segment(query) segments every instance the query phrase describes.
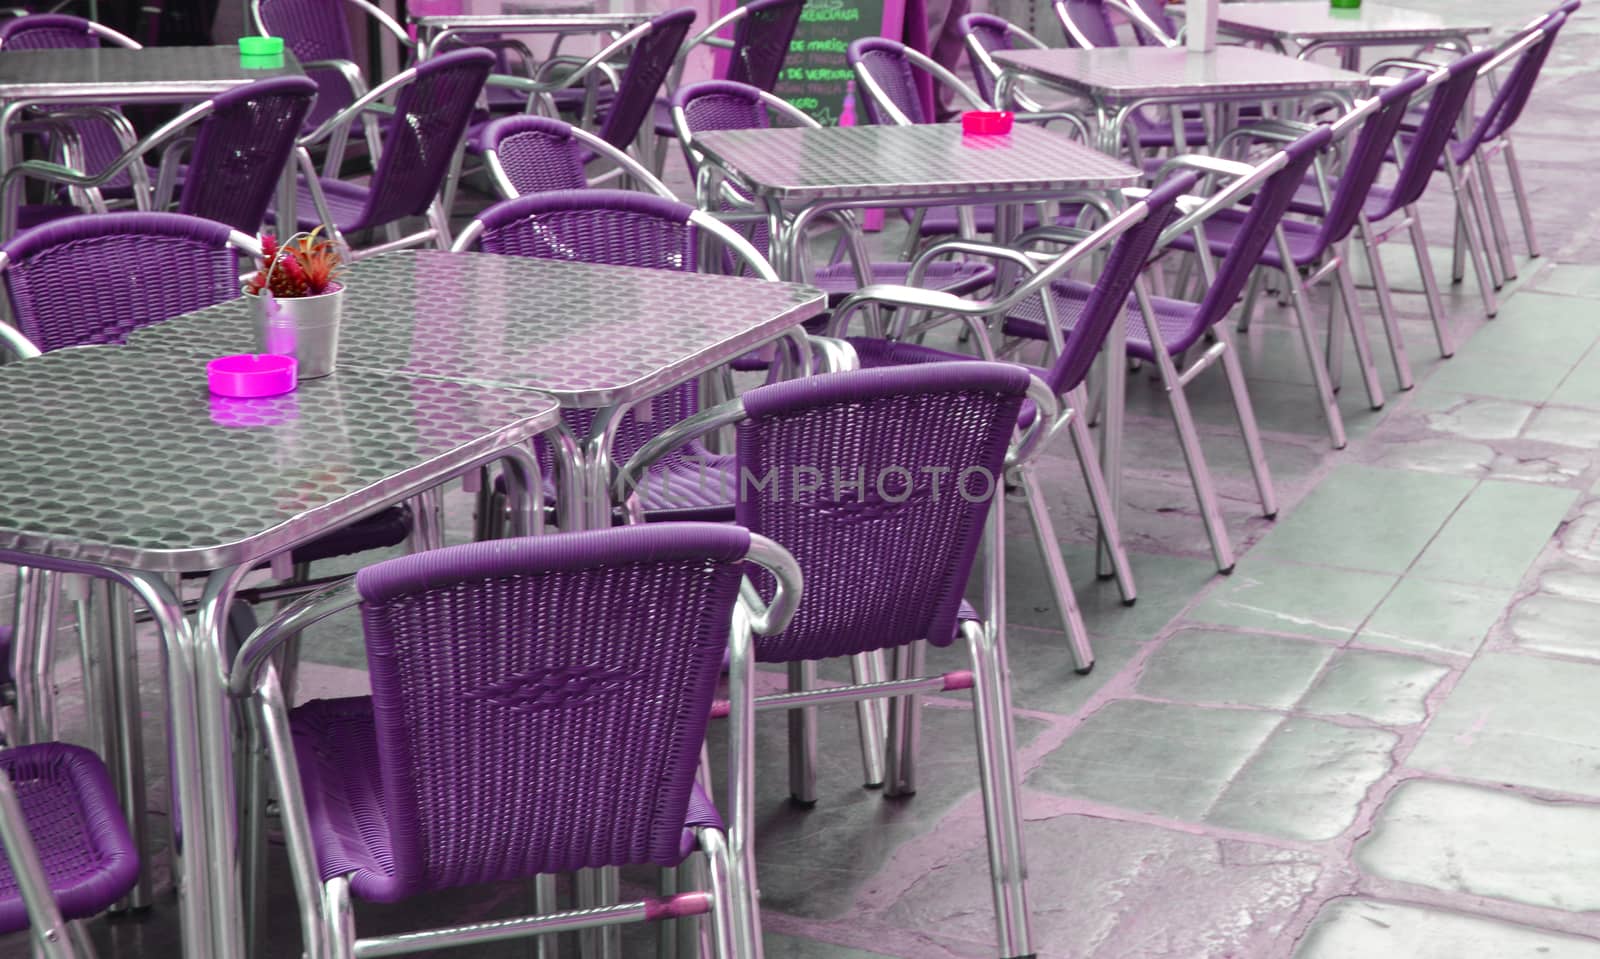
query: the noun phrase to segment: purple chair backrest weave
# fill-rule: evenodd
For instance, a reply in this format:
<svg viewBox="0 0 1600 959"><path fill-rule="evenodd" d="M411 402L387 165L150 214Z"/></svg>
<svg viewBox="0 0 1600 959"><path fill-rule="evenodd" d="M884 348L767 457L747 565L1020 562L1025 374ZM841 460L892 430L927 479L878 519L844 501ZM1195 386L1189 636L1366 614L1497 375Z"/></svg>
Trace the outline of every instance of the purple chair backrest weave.
<svg viewBox="0 0 1600 959"><path fill-rule="evenodd" d="M1456 131L1461 113L1469 101L1480 67L1494 56L1493 51L1487 49L1472 53L1450 64L1447 77L1433 92L1426 105L1415 136L1410 142L1388 202L1371 219L1378 221L1419 200L1425 191Z"/></svg>
<svg viewBox="0 0 1600 959"><path fill-rule="evenodd" d="M1344 239L1354 227L1399 132L1412 99L1427 80L1427 74L1416 72L1380 92L1378 108L1363 123L1348 154L1317 237L1318 248L1323 249Z"/></svg>
<svg viewBox="0 0 1600 959"><path fill-rule="evenodd" d="M93 49L102 45L90 22L79 17L55 14L41 14L21 17L0 23L0 50ZM74 119L68 122L79 139L87 172L96 173L102 170L120 155L124 147L112 128L102 121ZM127 188L132 182L130 175L124 170L112 177L102 188Z"/></svg>
<svg viewBox="0 0 1600 959"><path fill-rule="evenodd" d="M520 195L565 190L586 190L589 185L585 172L587 147L572 135L570 126L560 120L524 114L499 119L487 124L481 135L482 152L495 154L503 170Z"/></svg>
<svg viewBox="0 0 1600 959"><path fill-rule="evenodd" d="M1171 17L1166 14L1164 0L1131 0L1132 4L1145 14L1149 19L1166 33L1167 38L1175 38L1177 34L1177 27ZM1138 43L1144 46L1163 46L1161 39L1152 35L1135 20L1133 25Z"/></svg>
<svg viewBox="0 0 1600 959"><path fill-rule="evenodd" d="M380 159L371 180L367 207L362 218L364 225L374 226L425 213L442 187L495 59L488 50L473 48L443 54L417 66L414 79L402 87L395 103L395 113L384 137Z"/></svg>
<svg viewBox="0 0 1600 959"><path fill-rule="evenodd" d="M1101 0L1055 0L1054 9L1063 26L1068 46L1078 48L1097 48L1114 47L1119 45L1110 11Z"/></svg>
<svg viewBox="0 0 1600 959"><path fill-rule="evenodd" d="M682 107L691 135L718 130L763 129L773 126L773 113L763 101L756 87L730 81L708 81L681 87L674 96L674 106ZM764 257L770 255L770 234L765 219L755 221L730 224L749 240ZM685 145L685 154L692 172L696 170L696 159ZM725 212L733 209L733 203L725 197L720 202L721 209Z"/></svg>
<svg viewBox="0 0 1600 959"><path fill-rule="evenodd" d="M732 52L725 79L754 86L770 92L776 84L805 5L805 0L756 0L746 5L748 13L735 24Z"/></svg>
<svg viewBox="0 0 1600 959"><path fill-rule="evenodd" d="M689 221L694 207L659 197L629 191L594 189L577 192L535 194L504 201L485 210L477 219L485 225L478 246L486 253L690 272L697 271L700 230ZM698 411L698 385L690 381L651 398L648 417L629 412L618 426L612 446L613 460L625 463L649 438ZM596 413L592 410L568 409L561 414L577 435L586 436ZM542 464L547 453L539 446Z"/></svg>
<svg viewBox="0 0 1600 959"><path fill-rule="evenodd" d="M369 664L382 789L381 809L392 841L393 898L444 888L601 866L678 863L689 797L722 664L750 534L734 526L673 524L484 542L415 554L369 566L356 577Z"/></svg>
<svg viewBox="0 0 1600 959"><path fill-rule="evenodd" d="M740 526L783 543L798 560L806 582L807 597L785 632L756 640L757 661L782 662L839 656L923 640L946 646L954 637L958 610L1029 379L1024 367L972 361L881 368L809 377L753 390L743 395L746 419L738 425L737 457L742 484L735 511Z"/></svg>
<svg viewBox="0 0 1600 959"><path fill-rule="evenodd" d="M992 52L1013 49L1012 34L1013 26L1003 18L991 14L969 13L959 18L958 27L963 36L969 38L969 60L972 60L970 43L974 42L985 51ZM971 72L975 87L987 102L994 102L995 78L981 63L971 62Z"/></svg>
<svg viewBox="0 0 1600 959"><path fill-rule="evenodd" d="M1163 230L1177 217L1177 198L1193 190L1198 176L1187 172L1171 176L1149 193L1143 201L1149 208L1148 216L1119 237L1101 269L1099 277L1071 330L1067 332L1062 351L1043 378L1059 396L1074 389L1084 381L1116 318L1126 307L1135 282L1147 263Z"/></svg>
<svg viewBox="0 0 1600 959"><path fill-rule="evenodd" d="M23 232L0 248L5 267L1 274L18 329L42 351L94 344L120 344L132 330L239 296L240 265L225 225L175 213L117 213L67 218Z"/></svg>
<svg viewBox="0 0 1600 959"><path fill-rule="evenodd" d="M355 61L355 56L346 17L347 7L345 0L259 0L259 19L268 34L284 38L285 44L302 64L331 60ZM307 123L315 127L354 101L345 75L331 68L310 68L305 73L318 84L319 95Z"/></svg>
<svg viewBox="0 0 1600 959"><path fill-rule="evenodd" d="M1225 318L1241 297L1252 270L1256 268L1262 251L1272 241L1279 224L1291 201L1304 184L1306 176L1315 158L1331 141L1331 130L1322 127L1285 146L1281 151L1289 157L1286 165L1270 177L1255 194L1238 231L1239 237L1218 266L1216 275L1193 317L1191 333L1196 333Z"/></svg>
<svg viewBox="0 0 1600 959"><path fill-rule="evenodd" d="M1479 118L1470 134L1452 148L1457 164L1465 162L1482 143L1500 138L1519 119L1559 33L1566 22L1567 14L1558 11L1546 18L1537 28L1543 34L1542 38L1522 53L1503 82L1488 108Z"/></svg>
<svg viewBox="0 0 1600 959"><path fill-rule="evenodd" d="M600 138L623 150L629 148L646 118L653 114L657 97L696 16L695 9L684 7L656 16L650 22L650 29L633 47L627 67L619 81L615 97L598 132Z"/></svg>
<svg viewBox="0 0 1600 959"><path fill-rule="evenodd" d="M854 40L847 49L847 58L853 68L858 62L898 110L914 123L931 122L923 108L923 103L917 87L913 66L903 54L904 46L896 41L880 37L869 37ZM864 104L868 116L874 124L892 124L891 118L881 113L872 96L861 96L858 92L858 102Z"/></svg>
<svg viewBox="0 0 1600 959"><path fill-rule="evenodd" d="M178 212L221 222L253 236L259 229L281 175L292 154L296 139L317 94L316 84L305 76L266 79L219 95L213 99L213 112L200 124L179 199Z"/></svg>

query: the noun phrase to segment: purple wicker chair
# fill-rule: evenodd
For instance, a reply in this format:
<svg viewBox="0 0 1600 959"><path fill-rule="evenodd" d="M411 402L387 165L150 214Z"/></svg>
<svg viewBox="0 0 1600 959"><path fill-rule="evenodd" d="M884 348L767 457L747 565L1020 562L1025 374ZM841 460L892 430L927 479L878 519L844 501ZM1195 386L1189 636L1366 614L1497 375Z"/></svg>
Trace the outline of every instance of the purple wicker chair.
<svg viewBox="0 0 1600 959"><path fill-rule="evenodd" d="M493 121L481 130L478 146L496 191L502 200L543 192L589 189L592 185L586 166L597 158L603 159L622 172L626 179L642 190L667 199L676 199L671 190L634 158L591 133L556 119L530 115L518 115Z"/></svg>
<svg viewBox="0 0 1600 959"><path fill-rule="evenodd" d="M816 127L817 122L782 99L752 86L726 81L708 81L681 88L674 97L674 118L690 171L697 174L702 162L693 147L694 137L713 130L764 128L777 124ZM972 293L991 284L994 270L978 264L944 261L931 265L925 275L927 287L962 295ZM770 245L765 211L753 205L738 204L723 190L718 214L729 218L763 255ZM812 271L810 282L829 293L830 302L836 303L862 286L855 260L829 263ZM909 263L870 261L868 284L905 283L909 273ZM846 230L853 230L854 219L840 221Z"/></svg>
<svg viewBox="0 0 1600 959"><path fill-rule="evenodd" d="M961 362L820 375L758 388L662 442L663 447L732 421L738 422L738 467L745 481L738 497L737 521L753 533L785 539L806 577L806 600L787 629L757 640L756 660L789 666L790 693L756 698L756 710L786 710L790 716L790 793L801 805L815 802L814 706L897 696L890 713L888 795L915 793L916 694L972 688L1001 956L1032 954L1005 661L1003 561L996 546L1004 496L994 495L1002 470L1026 460L1054 420L1055 396L1025 369L1009 364ZM896 679L883 682L816 688L817 660L881 651L893 653ZM925 676L924 645L948 646L959 637L968 642L973 670ZM961 600L982 541L989 543L982 569L988 611L983 619ZM618 476L618 493L629 494L648 466L644 454ZM1037 404L1035 421L1016 447L1010 447L1025 398ZM822 462L834 470L831 483L817 471ZM954 478L941 489L931 477Z"/></svg>
<svg viewBox="0 0 1600 959"><path fill-rule="evenodd" d="M142 190L134 197L141 209L169 207L182 152L180 138L193 133L185 162L192 175L185 176L177 196L176 212L225 224L250 235L256 234L294 148L296 136L317 92L314 83L303 77L281 77L242 86L190 108L102 166L95 176L57 164L29 160L6 170L4 184L15 178L29 178L92 190L131 169L142 168L145 156L166 147L153 196ZM9 236L14 228L9 218L0 224L0 235Z"/></svg>
<svg viewBox="0 0 1600 959"><path fill-rule="evenodd" d="M370 566L345 583L295 604L253 635L236 658L229 686L237 696L252 695L276 777L306 943L325 936L335 958L383 944L410 951L633 921L711 914L718 956L760 955L755 876L750 855L752 742L751 633L782 633L799 599L799 567L782 548L738 526L675 524L503 540L432 551ZM485 882L535 879L542 906L553 905L553 874L622 865L677 867L698 849L708 859L711 880L701 891L602 908L464 925L395 937L356 940L349 897L388 902ZM352 605L361 610L373 695L313 702L288 712L269 660L284 637ZM730 661L730 773L726 823L695 776L725 657ZM739 596L745 570L770 572L780 584L768 607Z"/></svg>
<svg viewBox="0 0 1600 959"><path fill-rule="evenodd" d="M804 0L754 0L736 6L688 41L678 55L674 68L665 83L666 95L656 100L654 116L655 151L651 168L659 177L664 167L669 141L678 137L670 113L689 55L702 46L718 47L718 63L722 65L718 79L744 84L769 92L775 87L804 7ZM724 36L731 26L732 38Z"/></svg>
<svg viewBox="0 0 1600 959"><path fill-rule="evenodd" d="M1140 45L1170 47L1177 45L1178 27L1165 10L1165 0L1129 0L1127 7L1130 22L1134 30L1137 41Z"/></svg>
<svg viewBox="0 0 1600 959"><path fill-rule="evenodd" d="M23 131L53 134L58 143L54 153L64 162L97 174L137 139L133 127L113 104L33 112L33 121L5 131L5 135ZM0 50L94 49L103 45L139 49L141 44L111 28L78 17L59 14L35 14L0 22ZM148 189L149 172L142 166L123 170L98 188L97 193L68 205L18 207L7 198L8 215L16 215L21 227L33 226L73 212L72 206L105 201L131 199L138 189ZM71 141L71 153L62 152L68 149L66 141Z"/></svg>
<svg viewBox="0 0 1600 959"><path fill-rule="evenodd" d="M5 853L0 865L0 935L29 929L35 954L53 959L92 959L95 953L81 920L106 910L133 888L141 867L108 772L96 754L76 746L52 742L0 750L0 843Z"/></svg>
<svg viewBox="0 0 1600 959"><path fill-rule="evenodd" d="M1387 88L1330 125L1336 143L1356 134L1345 153L1342 173L1319 222L1284 219L1277 224L1274 246L1261 248L1258 264L1287 273L1291 300L1300 325L1307 330L1312 326L1308 288L1324 280L1332 280L1337 286L1357 352L1369 401L1374 409L1382 408L1384 397L1359 307L1357 291L1344 243L1359 222L1372 187L1393 144L1411 101L1428 78L1419 72ZM1204 237L1214 255L1226 255L1245 235L1249 214L1236 210L1223 210L1205 224ZM1399 388L1406 391L1414 384L1399 324L1386 298L1379 296L1380 313L1389 344ZM1275 139L1297 142L1305 134L1297 130L1274 131L1262 125L1238 131L1240 136L1256 140ZM1337 323L1330 331L1330 363L1334 363L1335 381L1341 354ZM1173 248L1192 252L1199 241L1191 235L1175 239Z"/></svg>
<svg viewBox="0 0 1600 959"><path fill-rule="evenodd" d="M465 132L494 61L493 53L480 49L466 49L440 55L399 74L364 95L301 139L297 220L303 230L325 225L336 240L348 248L349 233L384 228L387 241L353 253L357 257L430 242L441 249L449 247L449 222L440 196L458 166ZM380 99L397 91L392 113L385 107L380 113L389 117L370 180L365 185L317 175L307 147L330 139L357 117L379 114ZM412 217L427 217L429 227L402 237L399 222Z"/></svg>

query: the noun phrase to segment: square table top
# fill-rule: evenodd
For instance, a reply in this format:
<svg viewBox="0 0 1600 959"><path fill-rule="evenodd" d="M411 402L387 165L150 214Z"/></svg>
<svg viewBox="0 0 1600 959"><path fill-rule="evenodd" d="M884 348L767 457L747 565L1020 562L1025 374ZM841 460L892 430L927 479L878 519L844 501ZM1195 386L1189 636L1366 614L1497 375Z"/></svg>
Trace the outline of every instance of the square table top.
<svg viewBox="0 0 1600 959"><path fill-rule="evenodd" d="M293 54L286 51L282 67L244 67L236 46L202 46L198 47L101 48L38 50L7 50L0 53L0 100L40 99L100 99L113 102L140 99L205 97L265 78L303 74Z"/></svg>
<svg viewBox="0 0 1600 959"><path fill-rule="evenodd" d="M696 136L696 147L759 195L798 201L890 197L900 200L970 195L1034 194L1079 189L1108 189L1137 183L1139 170L1065 136L1030 124L1017 124L1009 134L997 136L966 136L959 123L904 126L801 127L713 131Z"/></svg>
<svg viewBox="0 0 1600 959"><path fill-rule="evenodd" d="M1487 33L1492 28L1488 21L1469 16L1442 15L1366 0L1360 8L1333 8L1327 3L1302 0L1271 0L1267 2L1226 3L1218 6L1218 29L1246 39L1258 40L1372 44L1417 42Z"/></svg>
<svg viewBox="0 0 1600 959"><path fill-rule="evenodd" d="M279 397L245 400L211 397L206 386L205 358L130 346L66 349L0 368L0 394L7 397L0 436L0 548L104 565L159 571L205 570L261 560L412 490L441 480L552 427L559 413L554 400L539 394L429 378L343 369Z"/></svg>
<svg viewBox="0 0 1600 959"><path fill-rule="evenodd" d="M599 408L640 400L729 361L816 316L826 309L826 295L813 287L753 279L521 257L427 251L399 251L356 262L344 276L346 290L338 356L338 368L401 373L543 392L569 408ZM130 345L207 357L252 350L251 304L240 298L134 332Z"/></svg>
<svg viewBox="0 0 1600 959"><path fill-rule="evenodd" d="M1246 47L1229 47L1204 53L1175 48L1133 46L1089 49L1039 49L995 51L992 56L1003 69L1107 102L1122 103L1156 98L1231 99L1253 97L1295 97L1328 92L1358 93L1368 88L1371 80L1366 75L1311 61Z"/></svg>

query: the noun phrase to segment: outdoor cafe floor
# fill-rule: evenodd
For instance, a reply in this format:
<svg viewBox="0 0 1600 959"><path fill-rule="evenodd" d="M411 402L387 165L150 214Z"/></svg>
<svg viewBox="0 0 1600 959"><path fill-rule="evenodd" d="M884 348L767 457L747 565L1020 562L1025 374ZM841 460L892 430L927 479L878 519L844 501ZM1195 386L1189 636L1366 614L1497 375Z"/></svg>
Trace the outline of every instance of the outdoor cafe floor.
<svg viewBox="0 0 1600 959"><path fill-rule="evenodd" d="M1600 474L1600 193L1588 169L1600 146L1600 26L1583 14L1566 29L1516 137L1547 255L1522 259L1497 319L1485 323L1471 278L1444 294L1465 341L1453 360L1437 359L1411 254L1398 242L1386 255L1417 373L1416 390L1392 394L1383 411L1369 411L1351 360L1341 395L1351 446L1331 451L1284 310L1267 299L1243 343L1252 393L1285 509L1274 523L1257 516L1246 462L1218 376L1201 378L1192 393L1241 561L1232 576L1216 575L1159 386L1143 373L1131 378L1125 530L1142 593L1131 609L1092 574L1090 511L1068 449L1048 453L1043 475L1100 662L1090 676L1075 676L1020 503L1010 511L1009 637L1038 954L1083 959L1600 958ZM818 804L803 811L786 802L783 721L762 721L758 783L758 870L768 959L993 956L992 911L967 699L941 696L925 701L919 793L896 801L862 788L852 711L824 711ZM531 890L513 885L358 912L364 933L508 915L531 908ZM360 635L348 620L307 638L301 697L351 694L364 688ZM94 936L108 958L175 955L175 913L164 867L157 866L163 892L150 916L95 921ZM300 955L282 850L275 854L266 956ZM1410 4L1519 24L1544 9L1544 0L1406 0ZM1436 243L1448 237L1449 195L1443 184L1425 209ZM149 757L160 757L158 684L148 676ZM62 664L63 715L78 701L75 664ZM450 500L452 538L467 535L466 498ZM164 773L152 769L152 809L168 809ZM472 950L485 959L529 954L515 943ZM628 956L654 948L642 930L625 937ZM0 942L0 956L25 956L23 941ZM954 649L933 661L961 665Z"/></svg>

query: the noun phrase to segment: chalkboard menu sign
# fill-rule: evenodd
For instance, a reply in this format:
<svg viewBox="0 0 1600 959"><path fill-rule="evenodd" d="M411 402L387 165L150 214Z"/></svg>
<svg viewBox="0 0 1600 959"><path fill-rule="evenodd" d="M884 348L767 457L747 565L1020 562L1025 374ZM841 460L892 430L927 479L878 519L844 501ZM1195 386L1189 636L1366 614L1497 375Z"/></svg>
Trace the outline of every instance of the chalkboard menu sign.
<svg viewBox="0 0 1600 959"><path fill-rule="evenodd" d="M905 0L807 0L774 92L825 125L835 125L840 115L848 82L853 78L846 56L847 45L860 37L883 36L899 39L904 35ZM723 0L723 12L733 9L733 0ZM864 109L858 99L856 116L864 116Z"/></svg>

